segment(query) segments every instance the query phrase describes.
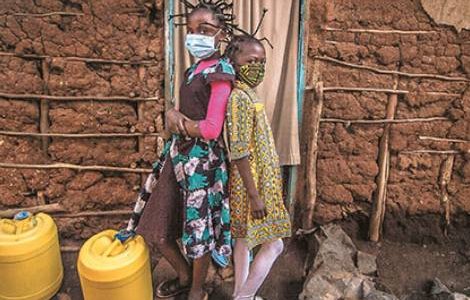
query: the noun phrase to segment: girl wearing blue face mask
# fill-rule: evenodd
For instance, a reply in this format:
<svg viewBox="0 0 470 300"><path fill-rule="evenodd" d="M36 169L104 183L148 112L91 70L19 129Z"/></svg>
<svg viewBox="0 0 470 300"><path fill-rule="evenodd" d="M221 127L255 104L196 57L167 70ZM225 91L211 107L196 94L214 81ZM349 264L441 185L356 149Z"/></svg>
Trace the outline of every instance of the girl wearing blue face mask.
<svg viewBox="0 0 470 300"><path fill-rule="evenodd" d="M203 289L210 260L210 253L215 250L220 255L227 256L231 255L230 217L227 186L228 180L225 152L221 136L228 99L235 79L235 71L227 59L221 56L219 49L220 43L226 36L226 29L224 9L223 1L215 1L201 0L197 6L184 2L192 10L187 16L187 33L185 45L189 52L199 61L185 72L185 78L180 89L179 109L170 109L167 113L167 126L172 135L167 142L159 161L154 164L153 174L148 178L135 207L128 229L133 230L138 225L136 232L144 236L148 243L157 247L160 252L176 270L178 277L161 283L157 286L156 295L160 298L168 298L189 290L188 299L194 300L207 299L208 295ZM176 242L181 238L186 257L190 259L192 265L187 262Z"/></svg>

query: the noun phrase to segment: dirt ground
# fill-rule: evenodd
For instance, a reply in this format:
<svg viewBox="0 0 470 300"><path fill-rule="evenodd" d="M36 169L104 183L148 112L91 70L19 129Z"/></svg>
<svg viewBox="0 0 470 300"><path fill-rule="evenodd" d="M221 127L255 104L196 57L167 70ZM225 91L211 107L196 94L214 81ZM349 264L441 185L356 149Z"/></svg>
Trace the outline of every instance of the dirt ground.
<svg viewBox="0 0 470 300"><path fill-rule="evenodd" d="M443 235L441 228L435 225L440 221L440 216L428 216L387 220L385 230L385 239L377 244L367 241L368 220L363 216L356 215L338 223L351 237L359 250L376 255L378 268L376 282L379 289L394 294L403 300L428 300L431 281L437 277L452 291L469 294L470 290L470 220L469 215L461 215L453 222L447 237ZM296 300L302 289L304 278L304 268L307 245L305 239L294 239L286 241L286 249L274 266L259 294L269 300ZM74 300L81 300L82 297L75 266L77 257L77 253L65 253L63 257L66 270L66 276L61 292L66 293ZM208 285L211 291L211 300L229 300L234 282L230 279L225 281ZM172 269L165 261L161 261L153 273L157 281L174 276Z"/></svg>

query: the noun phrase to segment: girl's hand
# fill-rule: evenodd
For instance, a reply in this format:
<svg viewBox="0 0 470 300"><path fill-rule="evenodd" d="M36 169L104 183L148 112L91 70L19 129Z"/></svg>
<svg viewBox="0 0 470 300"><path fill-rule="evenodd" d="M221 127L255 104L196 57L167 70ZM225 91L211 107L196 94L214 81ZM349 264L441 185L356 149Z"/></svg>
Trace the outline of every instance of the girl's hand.
<svg viewBox="0 0 470 300"><path fill-rule="evenodd" d="M187 135L187 133L184 124L184 120L187 119L184 115L177 110L173 108L166 112L166 121L168 128L168 130L172 133Z"/></svg>
<svg viewBox="0 0 470 300"><path fill-rule="evenodd" d="M267 216L267 212L266 207L264 201L260 198L258 194L256 193L255 195L249 196L252 217L255 219L262 219Z"/></svg>

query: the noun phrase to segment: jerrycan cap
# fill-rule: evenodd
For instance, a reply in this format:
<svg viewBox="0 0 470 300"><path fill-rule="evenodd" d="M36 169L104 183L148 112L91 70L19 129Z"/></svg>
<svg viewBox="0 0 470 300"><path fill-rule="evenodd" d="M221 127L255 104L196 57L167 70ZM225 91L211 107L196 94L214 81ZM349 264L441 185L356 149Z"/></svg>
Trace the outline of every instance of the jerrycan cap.
<svg viewBox="0 0 470 300"><path fill-rule="evenodd" d="M19 221L24 220L32 216L32 214L30 212L26 211L22 211L18 213L14 216L14 220Z"/></svg>
<svg viewBox="0 0 470 300"><path fill-rule="evenodd" d="M122 229L115 234L114 238L118 240L122 243L125 243L128 239L132 238L136 235L135 231L131 230Z"/></svg>

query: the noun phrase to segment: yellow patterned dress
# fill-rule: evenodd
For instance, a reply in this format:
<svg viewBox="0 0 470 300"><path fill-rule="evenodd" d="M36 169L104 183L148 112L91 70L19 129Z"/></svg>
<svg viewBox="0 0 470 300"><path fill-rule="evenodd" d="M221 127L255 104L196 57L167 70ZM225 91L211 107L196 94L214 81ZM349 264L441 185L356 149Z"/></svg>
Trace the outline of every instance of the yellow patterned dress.
<svg viewBox="0 0 470 300"><path fill-rule="evenodd" d="M228 133L228 139L231 161L248 156L253 177L260 197L265 203L267 210L267 215L264 219L258 220L252 218L246 189L236 166L232 163L230 167L229 193L230 197L231 223L232 238L245 238L250 249L256 246L275 239L290 236L291 230L290 219L282 200L282 183L278 155L276 151L272 132L267 119L264 107L253 90L244 83L237 81L236 85L230 96L227 112L226 122Z"/></svg>

